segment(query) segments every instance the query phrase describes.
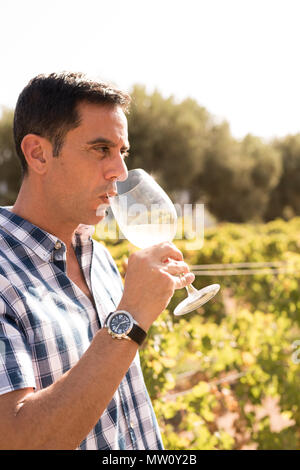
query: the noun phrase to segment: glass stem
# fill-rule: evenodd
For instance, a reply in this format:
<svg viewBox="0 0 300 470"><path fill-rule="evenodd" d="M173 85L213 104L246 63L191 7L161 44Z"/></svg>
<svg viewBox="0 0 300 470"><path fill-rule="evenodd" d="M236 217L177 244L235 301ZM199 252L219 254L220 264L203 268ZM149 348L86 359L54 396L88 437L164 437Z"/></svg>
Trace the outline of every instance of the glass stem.
<svg viewBox="0 0 300 470"><path fill-rule="evenodd" d="M186 286L186 288L188 295L192 295L198 293L198 291L195 287L194 288L192 284L188 284L190 285Z"/></svg>

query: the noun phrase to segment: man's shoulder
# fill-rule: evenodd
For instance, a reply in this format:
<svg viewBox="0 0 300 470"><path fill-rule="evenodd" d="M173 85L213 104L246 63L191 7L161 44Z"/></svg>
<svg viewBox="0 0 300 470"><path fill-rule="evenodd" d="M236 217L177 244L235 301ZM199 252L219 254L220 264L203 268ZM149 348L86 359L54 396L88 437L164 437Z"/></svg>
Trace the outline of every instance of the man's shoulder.
<svg viewBox="0 0 300 470"><path fill-rule="evenodd" d="M12 240L9 234L0 227L0 274L1 272L1 267L5 266L9 261L10 256L13 252L14 246L13 248Z"/></svg>
<svg viewBox="0 0 300 470"><path fill-rule="evenodd" d="M0 297L9 303L12 304L21 299L24 285L25 273L26 270L24 262L24 258L20 257L19 247L23 244L0 226ZM26 250L22 250L23 257Z"/></svg>
<svg viewBox="0 0 300 470"><path fill-rule="evenodd" d="M15 258L18 247L23 244L18 240L11 234L5 230L0 226L0 275L1 273L1 268L5 269L8 265L11 269L14 264L13 259Z"/></svg>

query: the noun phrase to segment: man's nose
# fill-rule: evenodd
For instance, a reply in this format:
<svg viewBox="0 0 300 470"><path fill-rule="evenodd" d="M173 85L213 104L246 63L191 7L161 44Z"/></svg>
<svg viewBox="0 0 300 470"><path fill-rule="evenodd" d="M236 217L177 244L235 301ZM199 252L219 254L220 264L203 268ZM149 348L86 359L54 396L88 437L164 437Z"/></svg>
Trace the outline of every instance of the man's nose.
<svg viewBox="0 0 300 470"><path fill-rule="evenodd" d="M108 179L114 181L124 181L127 179L128 175L128 170L125 162L121 154L118 158L114 159L114 164L107 170L106 175L105 174L107 180Z"/></svg>

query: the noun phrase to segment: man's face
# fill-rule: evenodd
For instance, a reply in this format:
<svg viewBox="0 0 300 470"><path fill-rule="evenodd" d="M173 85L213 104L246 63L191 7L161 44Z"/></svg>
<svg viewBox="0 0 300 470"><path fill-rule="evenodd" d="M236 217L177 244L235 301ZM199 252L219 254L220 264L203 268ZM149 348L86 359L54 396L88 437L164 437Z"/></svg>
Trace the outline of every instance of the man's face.
<svg viewBox="0 0 300 470"><path fill-rule="evenodd" d="M55 202L57 209L67 221L92 225L98 223L105 215L105 207L108 203L106 194L113 195L116 191L114 181L127 179L127 168L124 162L129 147L127 125L127 120L123 111L119 106L82 103L78 107L78 111L81 118L81 123L77 128L73 129L66 134L62 148L58 158L52 158L46 183L48 193L55 197ZM53 189L49 185L54 185Z"/></svg>

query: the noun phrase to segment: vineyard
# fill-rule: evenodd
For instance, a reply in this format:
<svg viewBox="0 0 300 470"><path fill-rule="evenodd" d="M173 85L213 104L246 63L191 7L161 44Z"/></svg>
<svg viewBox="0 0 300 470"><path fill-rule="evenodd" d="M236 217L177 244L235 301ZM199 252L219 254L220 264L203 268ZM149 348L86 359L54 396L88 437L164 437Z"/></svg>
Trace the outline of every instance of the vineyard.
<svg viewBox="0 0 300 470"><path fill-rule="evenodd" d="M167 309L152 326L147 339L140 352L145 380L157 415L166 449L300 449L300 293L299 289L300 271L300 218L295 218L287 222L279 220L260 225L223 224L206 230L204 244L201 250L190 251L185 240L174 241L190 266L213 265L226 265L244 263L269 263L268 268L238 273L215 271L215 275L206 271L195 279L194 286L200 288L212 283L220 283L221 289L215 298L198 311L182 317L176 317L171 313L175 307L186 295L185 289L176 292ZM126 260L133 248L127 241L105 242L123 275L126 269ZM282 269L275 269L279 261Z"/></svg>

